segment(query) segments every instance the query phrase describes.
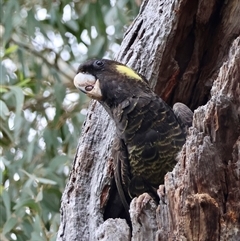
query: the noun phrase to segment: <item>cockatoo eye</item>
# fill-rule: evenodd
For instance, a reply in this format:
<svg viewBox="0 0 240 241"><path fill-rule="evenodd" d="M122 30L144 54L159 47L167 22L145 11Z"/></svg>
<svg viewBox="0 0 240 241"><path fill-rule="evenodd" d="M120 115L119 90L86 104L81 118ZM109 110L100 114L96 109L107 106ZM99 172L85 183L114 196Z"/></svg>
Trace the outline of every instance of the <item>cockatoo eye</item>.
<svg viewBox="0 0 240 241"><path fill-rule="evenodd" d="M104 65L103 61L99 60L96 60L93 64L94 67L98 69L102 68Z"/></svg>

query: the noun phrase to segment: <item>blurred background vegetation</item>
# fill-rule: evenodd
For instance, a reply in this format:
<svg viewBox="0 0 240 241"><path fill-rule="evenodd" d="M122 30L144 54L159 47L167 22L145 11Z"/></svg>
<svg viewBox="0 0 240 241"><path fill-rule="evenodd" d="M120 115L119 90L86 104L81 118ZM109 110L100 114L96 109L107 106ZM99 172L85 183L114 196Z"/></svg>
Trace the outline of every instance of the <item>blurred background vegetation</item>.
<svg viewBox="0 0 240 241"><path fill-rule="evenodd" d="M125 29L131 22L138 12L138 3L133 0L106 0L96 1L76 0L72 1L66 0L51 1L43 0L1 0L0 21L0 53L1 57L0 90L0 143L0 181L0 240L36 241L49 240L55 240L60 220L59 212L61 195L64 189L81 131L81 126L86 114L87 99L74 88L72 80L79 64L88 58L97 57L103 57L112 58L114 53L118 51Z"/></svg>

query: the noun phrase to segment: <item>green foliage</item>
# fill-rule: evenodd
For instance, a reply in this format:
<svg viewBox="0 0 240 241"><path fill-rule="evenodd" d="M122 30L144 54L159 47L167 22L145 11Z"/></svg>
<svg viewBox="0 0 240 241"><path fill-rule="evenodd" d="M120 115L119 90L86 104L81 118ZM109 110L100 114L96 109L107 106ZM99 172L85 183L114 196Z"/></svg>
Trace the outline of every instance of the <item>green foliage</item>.
<svg viewBox="0 0 240 241"><path fill-rule="evenodd" d="M72 82L77 66L84 60L94 57L111 57L118 47L123 35L123 27L130 23L138 8L133 0L115 1L106 0L96 1L71 1L67 0L55 1L43 1L3 0L1 8L0 38L1 42L0 51L1 58L0 89L0 153L0 184L0 240L34 240L55 240L59 224L59 212L61 195L64 189L72 160L74 156L81 130L81 125L85 117L84 113L88 100L75 89Z"/></svg>

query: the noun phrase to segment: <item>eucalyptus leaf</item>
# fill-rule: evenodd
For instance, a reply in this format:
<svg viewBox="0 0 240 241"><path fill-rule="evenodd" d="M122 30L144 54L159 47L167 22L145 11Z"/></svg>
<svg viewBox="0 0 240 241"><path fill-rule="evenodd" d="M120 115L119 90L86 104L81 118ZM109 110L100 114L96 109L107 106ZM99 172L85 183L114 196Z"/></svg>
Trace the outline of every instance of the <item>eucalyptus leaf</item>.
<svg viewBox="0 0 240 241"><path fill-rule="evenodd" d="M13 208L15 210L17 210L23 207L28 207L36 211L39 211L39 207L37 203L35 202L36 201L30 198L26 198L28 199L19 199L17 203Z"/></svg>
<svg viewBox="0 0 240 241"><path fill-rule="evenodd" d="M2 13L4 13L2 21L3 21L3 25L5 26L5 30L3 36L3 40L6 44L11 36L13 29L13 23L12 12L14 12L15 4L15 0L8 0L6 4L5 13L2 10Z"/></svg>
<svg viewBox="0 0 240 241"><path fill-rule="evenodd" d="M76 21L70 20L66 22L66 26L73 30L73 31L77 31L75 32L79 31L79 27Z"/></svg>
<svg viewBox="0 0 240 241"><path fill-rule="evenodd" d="M34 15L35 15L33 9L31 9L28 11L27 20L27 31L29 36L34 36L35 34L35 33L37 22Z"/></svg>
<svg viewBox="0 0 240 241"><path fill-rule="evenodd" d="M16 102L16 115L20 115L21 113L21 112L23 105L24 101L24 97L22 89L18 86L9 86L10 90L12 91L15 96Z"/></svg>
<svg viewBox="0 0 240 241"><path fill-rule="evenodd" d="M29 144L27 148L26 155L27 155L26 159L27 158L26 160L28 164L29 163L32 161L34 152L34 148L36 144L36 142L35 144L36 138L33 138L33 139Z"/></svg>
<svg viewBox="0 0 240 241"><path fill-rule="evenodd" d="M18 222L19 221L15 218L17 217L10 217L4 225L3 228L2 232L3 234L4 235L9 232L10 232L10 230L14 228Z"/></svg>
<svg viewBox="0 0 240 241"><path fill-rule="evenodd" d="M54 91L56 98L56 100L60 103L58 104L62 104L62 103L64 99L66 94L66 90L65 86L60 83L56 83L54 86L54 90L56 91Z"/></svg>
<svg viewBox="0 0 240 241"><path fill-rule="evenodd" d="M41 186L40 190L37 195L35 200L36 202L40 202L43 198L43 195L42 188Z"/></svg>
<svg viewBox="0 0 240 241"><path fill-rule="evenodd" d="M42 178L38 177L37 179L36 177L36 181L43 184L55 185L58 184L54 181L46 178Z"/></svg>
<svg viewBox="0 0 240 241"><path fill-rule="evenodd" d="M105 42L105 41L104 37L98 37L98 38L94 40L91 46L91 48L88 53L90 57L91 56L92 57L98 55L101 51Z"/></svg>
<svg viewBox="0 0 240 241"><path fill-rule="evenodd" d="M4 120L6 120L10 113L8 108L6 104L1 99L0 101L0 117Z"/></svg>
<svg viewBox="0 0 240 241"><path fill-rule="evenodd" d="M51 160L49 164L49 168L53 169L51 170L56 170L60 165L64 165L68 160L68 156L57 156L55 157Z"/></svg>
<svg viewBox="0 0 240 241"><path fill-rule="evenodd" d="M9 193L5 190L3 190L1 194L2 195L2 199L4 204L6 213L7 215L7 219L10 219L11 213L11 201L9 195Z"/></svg>
<svg viewBox="0 0 240 241"><path fill-rule="evenodd" d="M5 50L4 55L5 58L7 54L8 55L14 52L18 49L18 46L17 45L13 45L11 46Z"/></svg>

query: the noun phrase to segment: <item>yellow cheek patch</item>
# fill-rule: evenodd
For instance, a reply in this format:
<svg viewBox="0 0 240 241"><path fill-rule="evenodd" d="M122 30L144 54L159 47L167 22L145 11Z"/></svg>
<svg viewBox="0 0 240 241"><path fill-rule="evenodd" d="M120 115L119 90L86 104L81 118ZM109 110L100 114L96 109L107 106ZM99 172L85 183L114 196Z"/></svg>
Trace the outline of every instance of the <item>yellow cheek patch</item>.
<svg viewBox="0 0 240 241"><path fill-rule="evenodd" d="M116 65L116 70L121 74L123 74L131 78L133 78L137 80L143 81L141 77L135 72L130 68L122 65Z"/></svg>

